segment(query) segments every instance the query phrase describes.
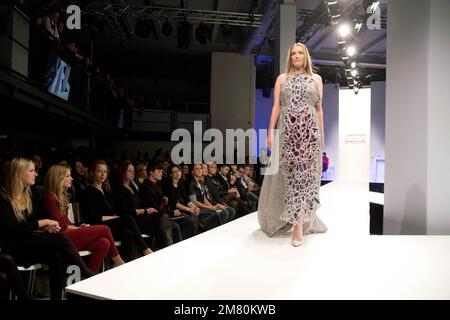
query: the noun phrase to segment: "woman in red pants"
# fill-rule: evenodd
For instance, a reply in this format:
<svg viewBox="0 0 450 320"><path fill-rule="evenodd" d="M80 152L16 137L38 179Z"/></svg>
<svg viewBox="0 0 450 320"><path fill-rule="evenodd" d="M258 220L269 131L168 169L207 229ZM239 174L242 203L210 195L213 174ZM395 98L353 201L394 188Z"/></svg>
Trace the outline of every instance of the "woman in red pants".
<svg viewBox="0 0 450 320"><path fill-rule="evenodd" d="M63 165L54 165L47 172L44 183L46 190L42 196L44 211L49 214L51 218L58 221L62 231L70 238L77 250L88 250L93 253L89 260L88 267L93 271L98 271L104 258L108 255L113 261L115 266L125 264L117 249L110 230L106 225L99 225L91 226L84 223L78 227L72 224L68 218L68 209L69 205L67 189L71 187L73 180L70 167Z"/></svg>

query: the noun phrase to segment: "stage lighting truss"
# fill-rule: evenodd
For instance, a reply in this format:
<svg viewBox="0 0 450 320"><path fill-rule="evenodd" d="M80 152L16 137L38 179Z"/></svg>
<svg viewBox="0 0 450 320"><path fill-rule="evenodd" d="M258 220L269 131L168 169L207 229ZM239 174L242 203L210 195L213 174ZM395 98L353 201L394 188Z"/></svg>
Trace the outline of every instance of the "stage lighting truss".
<svg viewBox="0 0 450 320"><path fill-rule="evenodd" d="M297 42L306 43L318 32L327 26L329 22L327 8L325 3L321 2L314 10L309 10L303 9L298 12L299 20L304 22L297 28L296 32L296 36Z"/></svg>
<svg viewBox="0 0 450 320"><path fill-rule="evenodd" d="M258 28L262 26L263 14L230 12L188 9L180 8L163 7L153 6L144 6L120 4L110 4L102 6L95 5L95 2L87 6L82 12L86 14L109 16L113 16L127 18L127 17L141 19L169 18L181 21L186 18L189 22L194 23L220 24L224 25L252 27Z"/></svg>

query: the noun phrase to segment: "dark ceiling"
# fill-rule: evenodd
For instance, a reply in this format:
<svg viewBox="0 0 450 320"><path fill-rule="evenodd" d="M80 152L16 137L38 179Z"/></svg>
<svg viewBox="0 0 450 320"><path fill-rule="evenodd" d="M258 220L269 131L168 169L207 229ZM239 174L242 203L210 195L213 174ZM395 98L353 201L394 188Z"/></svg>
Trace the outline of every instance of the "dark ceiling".
<svg viewBox="0 0 450 320"><path fill-rule="evenodd" d="M327 7L327 1L319 0L187 0L107 0L85 1L59 0L60 3L69 4L76 3L82 8L84 28L88 28L95 40L93 45L100 50L114 50L119 47L132 51L174 54L204 55L214 51L240 52L244 54L252 53L266 58L256 60L262 62L257 64L258 74L262 72L273 72L274 47L276 36L276 19L280 2L289 3L296 3L297 17L297 41L305 43L309 49L315 66L326 82L339 82L344 86L348 85L339 47L337 41L337 31L339 24L334 24L330 17L331 13ZM381 14L381 28L370 30L367 26L366 8L374 1L358 0L337 0L341 21L362 22L362 26L352 43L357 47L358 56L357 60L360 79L363 84L368 84L372 81L385 80L386 56L386 30L387 0L378 1ZM190 23L189 40L181 47L178 35L183 32L177 26L184 21ZM172 30L171 34L165 33L164 29ZM202 24L202 31L196 30Z"/></svg>

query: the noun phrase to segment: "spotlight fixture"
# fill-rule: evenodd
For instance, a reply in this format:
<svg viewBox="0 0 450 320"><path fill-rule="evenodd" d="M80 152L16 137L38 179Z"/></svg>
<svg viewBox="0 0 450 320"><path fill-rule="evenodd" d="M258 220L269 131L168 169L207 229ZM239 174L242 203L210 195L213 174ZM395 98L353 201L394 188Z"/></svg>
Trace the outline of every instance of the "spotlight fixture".
<svg viewBox="0 0 450 320"><path fill-rule="evenodd" d="M180 22L177 27L177 42L178 48L189 48L191 45L191 35L192 25L187 21L186 16L184 20L184 21Z"/></svg>
<svg viewBox="0 0 450 320"><path fill-rule="evenodd" d="M328 1L327 4L328 13L332 20L337 18L341 16L339 5L338 1Z"/></svg>
<svg viewBox="0 0 450 320"><path fill-rule="evenodd" d="M353 89L355 94L358 94L359 90L360 89L356 86L355 85L354 89Z"/></svg>
<svg viewBox="0 0 450 320"><path fill-rule="evenodd" d="M173 30L173 28L171 24L170 25L168 18L162 27L161 30L161 31L164 36L168 37L172 34Z"/></svg>
<svg viewBox="0 0 450 320"><path fill-rule="evenodd" d="M351 72L352 76L355 77L356 77L356 76L358 73L359 72L355 69L354 68Z"/></svg>
<svg viewBox="0 0 450 320"><path fill-rule="evenodd" d="M355 30L355 34L358 34L362 26L362 24L360 21L359 23L355 23L355 28L354 28Z"/></svg>
<svg viewBox="0 0 450 320"><path fill-rule="evenodd" d="M206 24L204 24L203 22L196 28L195 33L196 37L200 44L205 45L207 42L208 41L209 29Z"/></svg>
<svg viewBox="0 0 450 320"><path fill-rule="evenodd" d="M351 62L351 68L354 69L356 68L356 62L352 61L354 62Z"/></svg>
<svg viewBox="0 0 450 320"><path fill-rule="evenodd" d="M139 38L143 38L144 39L149 37L152 30L152 26L150 22L147 20L140 20L136 23L135 28L135 33Z"/></svg>
<svg viewBox="0 0 450 320"><path fill-rule="evenodd" d="M356 52L356 48L353 46L349 46L347 49L347 53L349 57L350 55L350 57L354 55Z"/></svg>
<svg viewBox="0 0 450 320"><path fill-rule="evenodd" d="M350 27L349 25L345 23L340 25L338 31L340 38L345 38L349 35L351 31L350 32Z"/></svg>

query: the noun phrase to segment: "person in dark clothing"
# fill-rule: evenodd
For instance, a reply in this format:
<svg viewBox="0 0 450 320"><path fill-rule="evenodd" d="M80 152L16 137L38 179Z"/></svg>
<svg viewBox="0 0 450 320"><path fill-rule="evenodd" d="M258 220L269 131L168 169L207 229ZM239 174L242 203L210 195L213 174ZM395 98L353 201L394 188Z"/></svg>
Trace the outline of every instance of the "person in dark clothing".
<svg viewBox="0 0 450 320"><path fill-rule="evenodd" d="M113 198L106 182L108 173L106 162L99 160L92 166L93 183L87 187L85 196L82 200L82 211L85 222L94 225L98 225L102 224L109 227L115 239L122 242L119 250L125 261L131 261L133 258L133 245L135 245L142 254L147 255L153 253L142 237L141 232L136 222L132 217L125 215L118 215L114 209Z"/></svg>
<svg viewBox="0 0 450 320"><path fill-rule="evenodd" d="M61 228L56 220L41 219L42 213L39 195L36 191L32 191L30 187L34 185L37 174L32 160L21 158L15 158L11 162L8 172L5 187L0 193L0 242L3 251L11 255L18 265L29 266L35 263L43 263L49 265L49 280L51 299L61 299L62 291L68 265L77 265L83 277L89 277L95 274L88 268L67 236L59 232Z"/></svg>
<svg viewBox="0 0 450 320"><path fill-rule="evenodd" d="M236 176L232 176L228 179L228 175L230 168L227 164L221 164L219 172L217 172L217 167L212 166L209 170L215 173L213 175L218 184L219 192L222 196L225 202L233 206L237 211L239 218L251 212L248 204L248 200L245 196L245 192L242 186L236 180Z"/></svg>
<svg viewBox="0 0 450 320"><path fill-rule="evenodd" d="M73 184L75 191L72 200L74 202L79 202L88 185L87 180L87 178L85 172L85 166L82 161L78 160L76 160L73 165L73 169L75 174L73 175L74 181L73 179Z"/></svg>
<svg viewBox="0 0 450 320"><path fill-rule="evenodd" d="M30 25L29 52L29 73L31 80L39 86L41 86L43 80L47 58L47 56L51 46L51 42L48 37L46 29L44 23L44 18L38 15Z"/></svg>
<svg viewBox="0 0 450 320"><path fill-rule="evenodd" d="M163 166L158 162L153 162L148 168L148 179L143 182L140 192L142 203L144 207L150 207L158 209L159 212L167 213L170 217L173 230L174 243L190 237L194 234L194 222L190 219L185 219L179 210L170 210L169 205L168 198L164 196L160 185L163 175Z"/></svg>
<svg viewBox="0 0 450 320"><path fill-rule="evenodd" d="M0 254L0 283L5 283L4 289L11 289L14 294L16 294L19 300L34 300L33 297L28 294L22 278L18 270L18 268L15 262L11 256L7 254Z"/></svg>
<svg viewBox="0 0 450 320"><path fill-rule="evenodd" d="M168 206L169 210L173 210L175 216L182 216L186 219L190 219L193 226L193 235L198 234L199 230L199 222L198 217L200 213L200 209L191 202L188 197L184 188L182 178L182 168L178 165L171 165L167 170L169 178L169 182L163 189L163 194L169 199Z"/></svg>
<svg viewBox="0 0 450 320"><path fill-rule="evenodd" d="M122 162L118 170L119 182L120 184L116 193L116 208L120 215L125 215L133 217L142 231L147 234L156 237L158 242L166 246L168 245L167 233L171 233L170 226L169 217L158 213L157 209L150 207L143 207L139 193L134 184L132 183L134 178L134 165L129 161L127 160Z"/></svg>
<svg viewBox="0 0 450 320"><path fill-rule="evenodd" d="M249 213L248 207L246 205L239 197L239 193L235 188L227 189L222 186L217 176L217 167L216 163L211 163L204 166L204 180L214 202L222 204L233 209L237 215L238 218Z"/></svg>
<svg viewBox="0 0 450 320"><path fill-rule="evenodd" d="M210 201L212 201L211 197L203 181L203 168L201 164L195 164L193 167L193 177L189 184L189 200L195 205L200 208L199 221L199 226L201 231L205 231L227 222L229 217L228 211L224 210L224 206L219 204L213 205Z"/></svg>

